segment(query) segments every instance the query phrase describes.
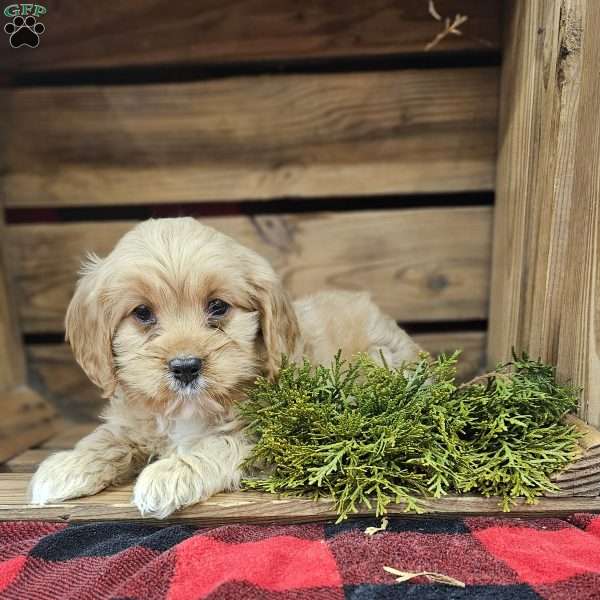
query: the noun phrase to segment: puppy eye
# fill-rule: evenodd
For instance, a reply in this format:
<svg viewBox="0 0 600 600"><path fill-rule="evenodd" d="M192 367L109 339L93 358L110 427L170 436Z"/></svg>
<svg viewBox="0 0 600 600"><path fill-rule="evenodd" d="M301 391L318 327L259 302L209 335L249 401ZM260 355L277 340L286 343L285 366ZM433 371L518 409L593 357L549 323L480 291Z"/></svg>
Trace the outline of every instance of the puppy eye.
<svg viewBox="0 0 600 600"><path fill-rule="evenodd" d="M138 321L143 324L152 324L156 322L155 316L152 310L148 306L144 305L140 305L133 310L133 314Z"/></svg>
<svg viewBox="0 0 600 600"><path fill-rule="evenodd" d="M224 301L220 299L214 299L209 301L207 308L208 312L211 317L222 317L229 311L230 305Z"/></svg>

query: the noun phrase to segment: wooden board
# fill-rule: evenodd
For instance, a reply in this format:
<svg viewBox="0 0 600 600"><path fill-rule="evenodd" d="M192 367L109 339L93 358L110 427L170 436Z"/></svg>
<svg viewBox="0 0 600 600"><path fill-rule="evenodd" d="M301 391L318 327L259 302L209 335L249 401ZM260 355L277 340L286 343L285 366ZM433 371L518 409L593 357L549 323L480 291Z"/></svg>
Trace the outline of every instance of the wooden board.
<svg viewBox="0 0 600 600"><path fill-rule="evenodd" d="M0 475L0 519L41 519L73 521L114 520L143 520L131 502L132 485L109 489L97 495L42 507L28 505L26 497L27 484L31 473L39 463L56 450L69 448L95 427L94 423L65 424L63 430L40 448L26 451L3 466L11 475ZM183 521L206 525L215 525L232 522L297 522L314 520L335 519L332 502L325 500L317 502L302 498L285 498L255 492L237 492L217 495L206 502L176 514L163 523ZM600 462L600 433L569 414L566 420L582 431L581 456L566 469L552 478L561 489L555 493L548 493L534 505L527 505L521 499L509 514L534 516L582 511L600 511L600 479L598 475ZM499 498L484 498L472 495L446 497L438 500L422 499L422 505L427 515L502 514ZM390 514L408 516L403 513L405 505L397 504L389 507ZM364 509L358 515L372 515L372 511ZM593 466L582 469L582 464Z"/></svg>
<svg viewBox="0 0 600 600"><path fill-rule="evenodd" d="M565 260L567 278L564 284L564 310L560 324L557 363L558 371L562 377L570 379L584 390L579 411L581 418L596 427L600 427L600 313L598 309L600 302L600 172L598 160L600 153L600 121L592 107L600 96L600 40L598 33L600 26L600 3L590 0L585 0L575 20L566 30L566 37L579 34L578 25L584 24L583 41L581 49L579 104L576 119L566 127L577 127L573 167L568 251ZM572 70L576 69L578 57L574 57L569 66Z"/></svg>
<svg viewBox="0 0 600 600"><path fill-rule="evenodd" d="M0 472L19 473L33 473L41 462L55 452L55 450L40 448L36 448L27 450L24 452L15 456L9 460L2 464L0 464Z"/></svg>
<svg viewBox="0 0 600 600"><path fill-rule="evenodd" d="M438 355L442 353L451 353L459 349L463 350L458 365L457 376L460 381L466 381L481 373L485 367L486 361L485 351L486 347L486 331L454 331L443 333L430 333L414 334L414 339L427 351L434 355Z"/></svg>
<svg viewBox="0 0 600 600"><path fill-rule="evenodd" d="M51 437L55 431L58 418L55 408L48 403L40 394L26 386L21 386L0 392L0 404L2 415L0 422L0 464L32 446Z"/></svg>
<svg viewBox="0 0 600 600"><path fill-rule="evenodd" d="M143 85L25 88L10 91L11 108L0 189L8 207L135 204L252 199L263 200L284 196L309 197L492 190L494 181L498 90L498 68L472 68L233 78L191 83Z"/></svg>
<svg viewBox="0 0 600 600"><path fill-rule="evenodd" d="M64 416L75 420L97 419L107 400L102 399L99 390L91 382L76 362L69 346L65 343L58 344L31 344L26 349L30 371L37 385ZM67 448L74 444L66 444Z"/></svg>
<svg viewBox="0 0 600 600"><path fill-rule="evenodd" d="M600 150L600 122L594 107L600 92L600 76L597 66L600 61L600 4L595 0L545 2L541 0L512 3L503 70L501 116L494 240L494 256L490 319L489 356L491 363L504 360L514 347L558 366L559 377L583 388L580 416L593 425L600 426L600 324L598 308L600 289L600 170L597 163Z"/></svg>
<svg viewBox="0 0 600 600"><path fill-rule="evenodd" d="M14 298L7 264L7 239L1 200L0 203L0 392L25 384L26 378L26 369L24 352L17 319Z"/></svg>
<svg viewBox="0 0 600 600"><path fill-rule="evenodd" d="M27 347L30 369L39 385L62 413L73 419L96 419L107 402L100 397L98 389L92 384L75 361L67 344L32 344ZM465 380L477 374L485 363L485 332L466 332L432 333L414 336L417 342L428 351L434 354L456 350L462 348L464 352L460 362L459 377Z"/></svg>
<svg viewBox="0 0 600 600"><path fill-rule="evenodd" d="M553 475L552 480L562 489L554 496L579 495L591 495L598 496L600 492L600 432L573 415L567 415L566 422L579 430L582 436L579 442L580 454L577 459L564 470Z"/></svg>
<svg viewBox="0 0 600 600"><path fill-rule="evenodd" d="M499 150L494 230L494 258L492 278L493 293L490 306L489 363L501 362L509 358L513 347L555 364L565 281L565 254L572 181L576 131L569 119L577 109L578 83L572 79L579 71L564 70L574 57L560 54L559 41L564 38L561 2L549 2L534 0L527 3L512 2L507 13L507 43L502 74L500 128L501 145ZM548 73L553 73L552 86L547 83ZM556 112L564 100L564 111ZM541 36L540 43L532 42Z"/></svg>
<svg viewBox="0 0 600 600"><path fill-rule="evenodd" d="M294 297L327 288L369 290L379 305L396 320L408 322L446 320L483 319L487 316L488 289L491 234L491 207L486 207L420 210L398 210L209 218L201 221L228 234L269 259L282 278L285 286ZM8 230L10 254L9 258L22 325L25 332L62 331L65 311L72 294L81 259L91 250L103 256L109 253L118 239L133 226L133 222L102 222L10 226Z"/></svg>
<svg viewBox="0 0 600 600"><path fill-rule="evenodd" d="M84 422L62 423L56 434L51 437L39 446L46 450L60 450L73 448L79 440L93 431L99 422L89 421Z"/></svg>
<svg viewBox="0 0 600 600"><path fill-rule="evenodd" d="M54 408L41 396L26 385L27 376L24 350L18 324L9 272L7 268L6 253L7 238L1 203L0 204L0 415L0 463L50 436L57 416Z"/></svg>
<svg viewBox="0 0 600 600"><path fill-rule="evenodd" d="M80 0L75 3L44 2L49 11L39 19L47 27L41 39L39 52L15 52L6 44L1 45L0 60L3 70L32 71L200 63L217 63L366 55L421 52L442 28L428 13L426 0L350 2L343 0L319 0L303 3L281 0L216 1L212 0L171 2L167 0L129 0L122 2L99 3L93 0ZM470 18L461 28L463 36L450 35L441 42L436 50L498 50L501 1L457 0L436 0L435 6L442 16L453 16L457 13L465 14Z"/></svg>
<svg viewBox="0 0 600 600"><path fill-rule="evenodd" d="M237 522L249 523L296 522L335 520L336 516L331 501L323 500L317 502L302 498L279 498L273 495L253 492L243 492L219 494L202 503L184 510L166 520L158 521L154 519L141 517L136 507L131 504L132 487L128 485L108 490L94 496L41 507L28 504L25 497L30 474L18 473L0 474L0 520L44 520L77 522L114 520L143 521L156 524L185 523L214 526ZM438 500L424 499L422 504L428 516L459 515L504 515L498 498L485 498L470 496L449 496ZM541 498L537 505L528 505L520 501L509 514L513 516L535 516L568 514L573 512L600 511L600 498L565 498ZM403 504L388 506L389 515L410 517L415 515L406 514ZM359 516L373 515L373 511L363 510Z"/></svg>

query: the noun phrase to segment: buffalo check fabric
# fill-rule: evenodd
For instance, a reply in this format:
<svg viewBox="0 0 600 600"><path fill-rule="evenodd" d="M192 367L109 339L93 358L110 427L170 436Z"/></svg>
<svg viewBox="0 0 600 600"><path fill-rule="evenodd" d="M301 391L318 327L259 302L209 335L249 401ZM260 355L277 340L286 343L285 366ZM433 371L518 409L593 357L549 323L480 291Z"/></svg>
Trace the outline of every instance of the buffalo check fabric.
<svg viewBox="0 0 600 600"><path fill-rule="evenodd" d="M233 525L211 528L176 525L161 528L140 523L104 523L73 525L33 522L0 522L0 599L29 600L71 599L158 600L229 599L301 600L448 599L523 600L536 599L561 600L600 599L600 516L577 514L565 519L468 518L460 519L391 518L387 530L368 536L364 529L380 524L375 520L357 520L341 523L267 526L255 525ZM419 578L398 584L383 566L411 572L429 571L446 575L465 583L465 588L451 587Z"/></svg>

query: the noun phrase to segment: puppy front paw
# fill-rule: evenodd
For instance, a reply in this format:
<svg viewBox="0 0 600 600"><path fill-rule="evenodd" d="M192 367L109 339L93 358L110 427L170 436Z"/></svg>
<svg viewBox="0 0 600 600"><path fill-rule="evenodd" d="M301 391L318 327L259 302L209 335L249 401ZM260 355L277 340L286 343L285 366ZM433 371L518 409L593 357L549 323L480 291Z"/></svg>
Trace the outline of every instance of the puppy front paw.
<svg viewBox="0 0 600 600"><path fill-rule="evenodd" d="M51 456L41 463L31 480L29 487L29 499L34 504L43 504L59 502L72 498L96 494L111 483L115 475L111 471L110 466L93 456L73 450L60 452Z"/></svg>
<svg viewBox="0 0 600 600"><path fill-rule="evenodd" d="M187 464L176 457L168 457L157 461L147 466L140 474L134 487L133 501L143 516L149 516L160 519L166 518L178 509L198 503L208 497L202 477Z"/></svg>

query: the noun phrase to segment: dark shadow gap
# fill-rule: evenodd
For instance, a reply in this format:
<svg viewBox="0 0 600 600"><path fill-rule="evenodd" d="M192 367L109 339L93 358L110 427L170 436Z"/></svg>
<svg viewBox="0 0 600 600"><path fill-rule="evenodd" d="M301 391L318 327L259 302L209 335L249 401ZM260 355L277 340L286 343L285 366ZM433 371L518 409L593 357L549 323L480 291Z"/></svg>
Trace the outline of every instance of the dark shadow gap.
<svg viewBox="0 0 600 600"><path fill-rule="evenodd" d="M10 85L17 87L48 86L153 84L198 81L234 77L265 75L320 74L345 73L359 71L386 71L404 69L464 68L498 66L501 62L500 50L477 49L468 51L397 54L378 56L369 55L234 62L222 64L183 64L115 67L95 69L85 69L7 73L5 77Z"/></svg>
<svg viewBox="0 0 600 600"><path fill-rule="evenodd" d="M24 344L29 345L60 344L65 342L65 336L64 332L48 332L46 333L27 333L22 336Z"/></svg>
<svg viewBox="0 0 600 600"><path fill-rule="evenodd" d="M394 209L420 209L480 206L492 206L494 202L494 192L475 192L467 193L397 196L369 196L345 198L283 198L265 201L221 202L209 202L182 204L135 205L43 208L5 208L5 219L7 224L103 221L141 220L152 218L187 216L203 217L218 216L288 214L335 211L339 212Z"/></svg>
<svg viewBox="0 0 600 600"><path fill-rule="evenodd" d="M407 331L410 335L428 334L476 332L487 331L488 321L476 319L474 320L439 321L423 322L400 322L399 325Z"/></svg>
<svg viewBox="0 0 600 600"><path fill-rule="evenodd" d="M456 321L411 322L399 323L409 334L413 335L435 333L479 332L487 330L487 320L460 320ZM45 333L28 333L23 335L23 340L26 345L60 344L64 342L64 332L47 332Z"/></svg>

